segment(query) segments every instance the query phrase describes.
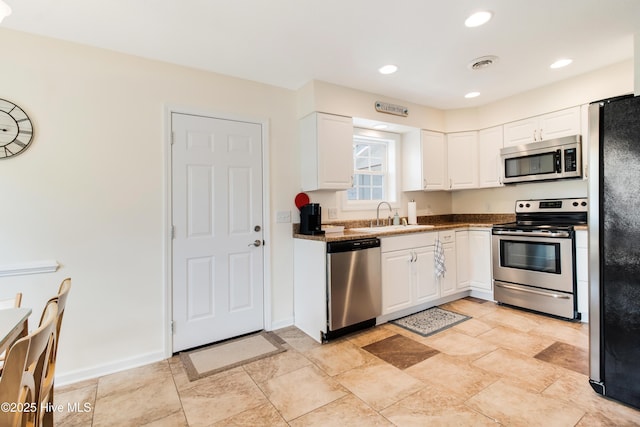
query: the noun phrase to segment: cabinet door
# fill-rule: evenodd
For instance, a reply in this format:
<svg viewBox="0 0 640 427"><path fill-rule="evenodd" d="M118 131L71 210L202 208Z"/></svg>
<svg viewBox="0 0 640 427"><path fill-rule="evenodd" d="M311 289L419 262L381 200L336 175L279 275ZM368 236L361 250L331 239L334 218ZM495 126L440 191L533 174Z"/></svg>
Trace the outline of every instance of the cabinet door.
<svg viewBox="0 0 640 427"><path fill-rule="evenodd" d="M435 275L435 246L427 246L414 249L415 261L413 266L414 284L416 291L414 304L418 304L432 300L439 297L439 283Z"/></svg>
<svg viewBox="0 0 640 427"><path fill-rule="evenodd" d="M386 314L409 307L413 304L411 288L412 278L412 267L414 256L410 250L399 250L401 251L383 252L381 257L382 285L383 289L382 298L383 307L382 314Z"/></svg>
<svg viewBox="0 0 640 427"><path fill-rule="evenodd" d="M449 180L449 184L450 189L469 189L478 187L478 166L477 143L477 131L469 132L452 133L447 135L447 147Z"/></svg>
<svg viewBox="0 0 640 427"><path fill-rule="evenodd" d="M470 284L472 288L484 291L492 291L492 280L491 245L491 234L490 230L469 230L470 274Z"/></svg>
<svg viewBox="0 0 640 427"><path fill-rule="evenodd" d="M443 243L443 247L445 256L445 263L446 271L444 277L440 277L440 284L441 296L446 296L455 293L457 290L457 279L456 268L457 264L456 259L456 243L453 242L449 243Z"/></svg>
<svg viewBox="0 0 640 427"><path fill-rule="evenodd" d="M302 189L306 191L319 190L340 190L352 188L353 162L353 127L352 118L322 113L313 113L300 121L301 174Z"/></svg>
<svg viewBox="0 0 640 427"><path fill-rule="evenodd" d="M538 140L546 140L568 136L579 134L581 131L580 124L581 122L580 117L581 115L579 106L543 115L540 118Z"/></svg>
<svg viewBox="0 0 640 427"><path fill-rule="evenodd" d="M421 131L422 145L422 153L423 175L424 180L423 187L424 190L442 190L447 188L447 153L444 134L430 131Z"/></svg>
<svg viewBox="0 0 640 427"><path fill-rule="evenodd" d="M456 246L456 276L457 286L456 284L457 291L468 290L470 286L469 270L470 266L469 243L469 230L461 230L455 232Z"/></svg>
<svg viewBox="0 0 640 427"><path fill-rule="evenodd" d="M538 116L526 119L504 124L504 147L514 146L536 141L539 122Z"/></svg>
<svg viewBox="0 0 640 427"><path fill-rule="evenodd" d="M478 134L478 155L479 187L498 187L502 185L501 180L502 173L501 168L500 151L503 147L503 126L497 126L495 127L481 130Z"/></svg>

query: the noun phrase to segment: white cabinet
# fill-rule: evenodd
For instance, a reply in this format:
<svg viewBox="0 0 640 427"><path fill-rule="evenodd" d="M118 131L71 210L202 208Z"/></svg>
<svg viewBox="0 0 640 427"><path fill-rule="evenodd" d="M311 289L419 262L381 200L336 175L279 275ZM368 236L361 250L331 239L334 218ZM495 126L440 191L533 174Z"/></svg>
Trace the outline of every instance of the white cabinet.
<svg viewBox="0 0 640 427"><path fill-rule="evenodd" d="M439 285L435 277L434 254L436 233L416 233L405 236L394 236L381 239L382 299L382 315L388 314L410 307L439 298Z"/></svg>
<svg viewBox="0 0 640 427"><path fill-rule="evenodd" d="M444 297L455 293L458 291L457 286L457 271L456 232L453 230L444 231L438 232L438 238L442 244L445 257L445 265L446 271L443 277L439 277L440 285L440 296Z"/></svg>
<svg viewBox="0 0 640 427"><path fill-rule="evenodd" d="M470 286L472 290L477 290L484 293L492 292L492 269L491 246L491 229L469 229L469 270Z"/></svg>
<svg viewBox="0 0 640 427"><path fill-rule="evenodd" d="M477 151L478 145L477 141L478 135L477 131L461 132L447 134L447 161L449 180L449 189L453 190L460 189L469 189L478 187L478 156Z"/></svg>
<svg viewBox="0 0 640 427"><path fill-rule="evenodd" d="M589 312L588 290L589 286L588 271L588 231L584 230L576 230L576 267L577 289L577 310L581 315L581 322L588 322Z"/></svg>
<svg viewBox="0 0 640 427"><path fill-rule="evenodd" d="M483 188L498 187L502 185L501 180L502 173L501 168L500 151L503 147L503 125L485 129L478 131L478 165L479 187Z"/></svg>
<svg viewBox="0 0 640 427"><path fill-rule="evenodd" d="M447 155L444 134L436 132L421 130L403 134L402 150L403 156L403 191L440 190L448 188L446 164Z"/></svg>
<svg viewBox="0 0 640 427"><path fill-rule="evenodd" d="M456 287L457 291L470 290L470 282L469 269L470 264L469 241L469 230L458 230L455 232L456 248Z"/></svg>
<svg viewBox="0 0 640 427"><path fill-rule="evenodd" d="M581 130L581 115L580 106L570 108L505 124L504 127L504 146L507 147L533 142L580 134Z"/></svg>
<svg viewBox="0 0 640 427"><path fill-rule="evenodd" d="M301 176L301 186L303 191L324 190L344 190L352 187L353 165L353 118L315 112L299 120L300 140Z"/></svg>

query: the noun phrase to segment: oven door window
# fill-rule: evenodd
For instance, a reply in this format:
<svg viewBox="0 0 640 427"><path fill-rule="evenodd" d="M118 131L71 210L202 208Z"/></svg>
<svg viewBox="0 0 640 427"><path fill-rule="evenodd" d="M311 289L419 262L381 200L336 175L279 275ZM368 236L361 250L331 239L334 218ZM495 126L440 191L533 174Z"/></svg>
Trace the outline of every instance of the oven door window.
<svg viewBox="0 0 640 427"><path fill-rule="evenodd" d="M500 261L501 267L513 268L548 273L561 274L560 243L548 243L529 241L520 241L500 240Z"/></svg>
<svg viewBox="0 0 640 427"><path fill-rule="evenodd" d="M556 173L556 156L555 152L546 152L546 153L514 158L505 159L505 177L507 178L533 175L548 174Z"/></svg>

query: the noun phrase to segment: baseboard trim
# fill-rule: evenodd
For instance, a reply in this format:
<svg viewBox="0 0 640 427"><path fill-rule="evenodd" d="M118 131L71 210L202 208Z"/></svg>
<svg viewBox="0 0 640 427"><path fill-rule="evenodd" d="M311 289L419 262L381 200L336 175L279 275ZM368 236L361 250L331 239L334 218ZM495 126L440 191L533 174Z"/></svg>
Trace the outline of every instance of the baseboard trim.
<svg viewBox="0 0 640 427"><path fill-rule="evenodd" d="M163 352L159 351L142 355L84 369L69 372L65 372L55 376L55 383L56 387L63 386L103 376L146 365L168 359Z"/></svg>

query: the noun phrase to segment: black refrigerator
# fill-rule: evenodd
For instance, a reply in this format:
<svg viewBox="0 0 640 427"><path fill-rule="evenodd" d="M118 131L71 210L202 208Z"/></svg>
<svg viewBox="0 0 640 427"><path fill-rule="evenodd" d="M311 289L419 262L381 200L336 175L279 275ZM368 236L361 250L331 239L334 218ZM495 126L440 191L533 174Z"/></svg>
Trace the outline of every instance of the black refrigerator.
<svg viewBox="0 0 640 427"><path fill-rule="evenodd" d="M590 383L595 392L640 409L640 96L636 97L630 95L592 103L589 108L589 313L590 339Z"/></svg>

